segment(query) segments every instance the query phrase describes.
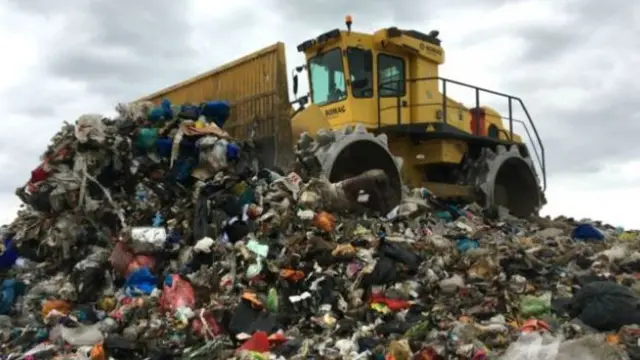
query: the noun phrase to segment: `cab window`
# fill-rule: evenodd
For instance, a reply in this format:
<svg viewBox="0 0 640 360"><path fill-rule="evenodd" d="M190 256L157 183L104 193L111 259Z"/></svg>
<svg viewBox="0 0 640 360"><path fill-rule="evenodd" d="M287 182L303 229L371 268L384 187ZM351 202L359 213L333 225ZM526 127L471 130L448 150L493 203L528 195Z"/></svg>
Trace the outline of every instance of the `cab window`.
<svg viewBox="0 0 640 360"><path fill-rule="evenodd" d="M373 96L373 57L371 51L358 48L351 47L347 49L347 56L349 67L349 75L352 93L354 98L368 98Z"/></svg>
<svg viewBox="0 0 640 360"><path fill-rule="evenodd" d="M378 59L378 75L380 90L380 97L392 97L403 96L406 94L405 89L405 64L404 59L398 57L385 54L379 54Z"/></svg>
<svg viewBox="0 0 640 360"><path fill-rule="evenodd" d="M317 55L309 60L309 67L311 86L312 99L313 103L322 106L330 103L344 100L347 96L346 89L344 69L342 59L341 49L337 48L327 52Z"/></svg>

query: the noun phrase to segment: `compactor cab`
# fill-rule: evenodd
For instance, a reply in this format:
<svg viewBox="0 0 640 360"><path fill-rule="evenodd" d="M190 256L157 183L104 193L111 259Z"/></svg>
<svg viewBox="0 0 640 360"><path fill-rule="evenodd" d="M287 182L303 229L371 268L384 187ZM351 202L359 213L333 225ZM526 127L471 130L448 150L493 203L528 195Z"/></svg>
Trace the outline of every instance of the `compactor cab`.
<svg viewBox="0 0 640 360"><path fill-rule="evenodd" d="M536 212L544 203L543 193L546 182L543 145L525 107L519 98L439 77L439 66L444 63L445 57L438 31L422 32L391 27L368 34L351 31L352 19L347 16L345 29L335 29L303 42L296 48L306 56L306 66L297 67L298 73L305 67L308 73L310 105L297 111L292 120L293 137L305 132L314 133L322 129L339 129L349 126L365 127L370 133L340 134L330 150L325 150L318 158L326 175L335 181L374 168L380 168L389 174L397 192L391 196L399 201L401 179L415 187L424 186L440 197L477 201L485 206L502 205L518 216L527 216ZM540 185L530 150L513 130L513 123L519 121L532 128L540 154L535 152L545 181ZM452 86L467 87L475 93L475 103L468 107L447 97L447 89ZM495 110L480 104L482 94L498 95L506 100L509 112L504 118ZM521 106L528 118L523 121L513 118L513 106ZM297 92L297 74L294 78L294 93Z"/></svg>

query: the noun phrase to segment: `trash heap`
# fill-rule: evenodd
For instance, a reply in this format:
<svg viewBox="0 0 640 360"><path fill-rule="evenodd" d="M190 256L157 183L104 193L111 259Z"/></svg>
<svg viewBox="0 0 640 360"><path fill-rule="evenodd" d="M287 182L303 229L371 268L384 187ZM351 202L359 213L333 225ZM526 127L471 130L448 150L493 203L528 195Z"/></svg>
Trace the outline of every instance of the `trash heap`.
<svg viewBox="0 0 640 360"><path fill-rule="evenodd" d="M387 214L373 214L362 210L369 189L382 175L374 170L337 184L300 174L257 168L252 140L235 141L223 129L230 108L223 102L177 106L164 101L159 108L147 103L119 105L117 119L85 114L56 134L27 184L16 192L25 204L14 223L3 227L0 257L0 356L15 359L396 359L640 359L640 300L640 249L638 234L593 222L561 218L520 220L498 212L486 213L475 204L463 207L441 201L424 189L407 190L402 204Z"/></svg>

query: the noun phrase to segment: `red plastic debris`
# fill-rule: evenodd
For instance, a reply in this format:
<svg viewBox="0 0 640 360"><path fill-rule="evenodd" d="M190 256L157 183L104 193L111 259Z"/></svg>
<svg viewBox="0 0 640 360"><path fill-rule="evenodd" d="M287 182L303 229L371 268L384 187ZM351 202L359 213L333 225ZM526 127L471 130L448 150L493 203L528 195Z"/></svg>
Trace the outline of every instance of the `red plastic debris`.
<svg viewBox="0 0 640 360"><path fill-rule="evenodd" d="M153 269L155 265L155 260L153 257L146 255L134 255L126 245L124 242L118 242L115 246L109 258L110 263L116 272L122 276L125 276L141 267L148 267L149 269Z"/></svg>
<svg viewBox="0 0 640 360"><path fill-rule="evenodd" d="M252 335L252 337L247 340L244 344L237 349L237 351L247 350L248 351L264 353L269 352L270 347L269 343L269 339L267 333L262 331L258 331Z"/></svg>
<svg viewBox="0 0 640 360"><path fill-rule="evenodd" d="M174 311L180 308L185 307L193 308L195 305L195 297L194 290L191 284L176 274L168 275L168 277L165 281L162 295L160 299L160 307L166 311Z"/></svg>
<svg viewBox="0 0 640 360"><path fill-rule="evenodd" d="M219 335L222 331L221 327L219 325L211 312L207 311L206 310L202 316L197 315L192 324L191 328L194 334L203 338L211 338L212 335L215 336ZM203 323L202 319L204 319L204 324ZM207 326L202 326L205 324Z"/></svg>
<svg viewBox="0 0 640 360"><path fill-rule="evenodd" d="M34 169L31 173L31 177L29 182L32 183L37 183L45 180L49 177L51 173L45 170L43 166L41 165Z"/></svg>
<svg viewBox="0 0 640 360"><path fill-rule="evenodd" d="M409 301L398 299L392 299L388 298L381 294L372 294L370 300L369 299L370 304L376 304L374 303L382 304L386 305L388 309L395 312L403 310L409 308L411 304Z"/></svg>

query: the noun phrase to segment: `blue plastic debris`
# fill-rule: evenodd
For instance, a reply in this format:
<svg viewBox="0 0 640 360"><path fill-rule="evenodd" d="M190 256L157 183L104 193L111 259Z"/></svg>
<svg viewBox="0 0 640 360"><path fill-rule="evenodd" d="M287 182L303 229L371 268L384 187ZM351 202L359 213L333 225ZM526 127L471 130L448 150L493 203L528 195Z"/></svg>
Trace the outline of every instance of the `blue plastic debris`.
<svg viewBox="0 0 640 360"><path fill-rule="evenodd" d="M193 120L197 120L200 115L200 107L195 105L189 104L183 104L180 108L180 117L187 119Z"/></svg>
<svg viewBox="0 0 640 360"><path fill-rule="evenodd" d="M226 150L226 154L227 160L234 160L238 158L239 157L240 149L238 145L234 143L228 143L227 146Z"/></svg>
<svg viewBox="0 0 640 360"><path fill-rule="evenodd" d="M181 239L181 234L178 232L174 230L171 230L167 236L167 240L166 240L168 244L175 244L180 243Z"/></svg>
<svg viewBox="0 0 640 360"><path fill-rule="evenodd" d="M147 198L147 192L144 190L139 190L137 191L136 192L136 199L140 202L142 202L146 200Z"/></svg>
<svg viewBox="0 0 640 360"><path fill-rule="evenodd" d="M127 292L131 295L135 295L142 294L149 295L156 289L157 277L152 273L148 267L142 267L129 274L126 280L125 285Z"/></svg>
<svg viewBox="0 0 640 360"><path fill-rule="evenodd" d="M172 150L172 146L173 142L172 139L166 137L162 137L157 139L155 144L156 146L156 150L158 155L165 158L169 158L171 154Z"/></svg>
<svg viewBox="0 0 640 360"><path fill-rule="evenodd" d="M468 238L459 238L456 243L456 247L460 253L463 253L468 251L472 249L476 249L479 247L479 243L477 240L473 240Z"/></svg>
<svg viewBox="0 0 640 360"><path fill-rule="evenodd" d="M197 165L197 160L193 158L187 157L182 157L177 160L172 170L173 174L169 179L173 181L182 183L187 181L190 179L192 171Z"/></svg>
<svg viewBox="0 0 640 360"><path fill-rule="evenodd" d="M15 247L13 244L12 239L4 239L4 251L0 255L0 269L8 269L12 267L15 263L19 256Z"/></svg>
<svg viewBox="0 0 640 360"><path fill-rule="evenodd" d="M164 223L164 219L162 215L158 212L156 212L153 218L152 222L152 226L155 227L159 227Z"/></svg>
<svg viewBox="0 0 640 360"><path fill-rule="evenodd" d="M8 279L3 281L0 287L0 314L4 315L8 314L16 299L18 297L24 294L25 284L21 282L17 281L13 279Z"/></svg>
<svg viewBox="0 0 640 360"><path fill-rule="evenodd" d="M163 110L160 108L154 108L150 110L148 116L148 120L154 123L159 122L162 120L163 116Z"/></svg>
<svg viewBox="0 0 640 360"><path fill-rule="evenodd" d="M173 283L173 277L170 273L169 275L166 275L164 281L164 286L171 287L172 287Z"/></svg>
<svg viewBox="0 0 640 360"><path fill-rule="evenodd" d="M203 116L209 121L211 121L221 128L223 127L230 114L230 106L228 102L224 101L210 101L202 104L200 109Z"/></svg>
<svg viewBox="0 0 640 360"><path fill-rule="evenodd" d="M590 224L580 224L572 231L571 236L573 239L586 241L587 240L593 240L604 241L604 234L598 229L594 226Z"/></svg>
<svg viewBox="0 0 640 360"><path fill-rule="evenodd" d="M436 216L441 219L449 222L452 221L453 221L453 217L451 213L448 211L439 211L435 213Z"/></svg>
<svg viewBox="0 0 640 360"><path fill-rule="evenodd" d="M173 108L171 102L167 99L163 99L162 104L161 102L161 107L163 111L163 115L165 120L169 120L173 119L174 115Z"/></svg>
<svg viewBox="0 0 640 360"><path fill-rule="evenodd" d="M164 98L160 106L155 108L151 109L148 115L148 120L153 123L157 123L163 121L167 121L173 119L173 115L174 117L172 106L170 101Z"/></svg>

